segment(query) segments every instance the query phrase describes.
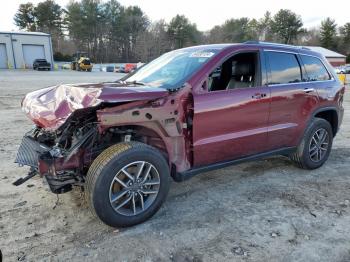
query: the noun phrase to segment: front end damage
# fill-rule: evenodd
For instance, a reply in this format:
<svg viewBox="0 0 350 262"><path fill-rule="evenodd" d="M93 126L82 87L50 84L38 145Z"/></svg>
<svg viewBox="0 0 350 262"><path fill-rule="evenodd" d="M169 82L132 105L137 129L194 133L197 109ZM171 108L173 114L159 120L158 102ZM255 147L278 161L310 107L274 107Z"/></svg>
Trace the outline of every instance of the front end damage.
<svg viewBox="0 0 350 262"><path fill-rule="evenodd" d="M91 164L100 153L111 145L125 141L137 141L148 144L158 149L168 160L173 174L189 169L192 163L191 148L193 103L189 85L176 92L172 92L136 87L123 87L119 85L106 83L98 85L71 86L50 88L27 95L22 104L23 109L37 126L23 137L15 162L22 166L29 166L30 170L27 177L18 179L13 185L20 185L35 175L39 175L44 178L53 193L59 194L70 191L74 185L83 187L86 175Z"/></svg>
<svg viewBox="0 0 350 262"><path fill-rule="evenodd" d="M30 166L30 172L26 178L21 178L13 183L16 185L20 185L32 177L37 174L41 175L45 180L49 186L52 192L57 194L67 192L71 190L73 186L83 186L84 178L83 174L87 172L84 169L84 161L87 162L84 158L92 154L91 150L98 135L96 123L87 123L80 128L71 124L62 131L47 131L42 128L37 127L25 134L20 145L15 162L22 166Z"/></svg>

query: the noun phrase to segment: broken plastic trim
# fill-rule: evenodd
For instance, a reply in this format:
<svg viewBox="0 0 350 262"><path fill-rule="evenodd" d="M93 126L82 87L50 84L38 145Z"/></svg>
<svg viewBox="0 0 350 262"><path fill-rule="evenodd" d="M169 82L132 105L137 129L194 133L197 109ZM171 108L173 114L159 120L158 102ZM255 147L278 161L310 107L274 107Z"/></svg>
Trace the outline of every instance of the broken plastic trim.
<svg viewBox="0 0 350 262"><path fill-rule="evenodd" d="M25 165L30 166L34 168L38 168L38 161L39 155L40 155L50 150L50 147L47 146L37 141L28 133L23 138L20 146L18 150L15 162L22 166Z"/></svg>
<svg viewBox="0 0 350 262"><path fill-rule="evenodd" d="M27 176L23 178L19 178L19 179L12 183L13 185L18 186L22 184L33 177L38 174L38 173L37 169L36 169L32 167L31 167L30 171Z"/></svg>
<svg viewBox="0 0 350 262"><path fill-rule="evenodd" d="M48 175L44 176L44 178L48 185L52 193L59 194L65 193L71 191L73 186L76 182L76 181L72 175L67 174L56 178L56 177Z"/></svg>

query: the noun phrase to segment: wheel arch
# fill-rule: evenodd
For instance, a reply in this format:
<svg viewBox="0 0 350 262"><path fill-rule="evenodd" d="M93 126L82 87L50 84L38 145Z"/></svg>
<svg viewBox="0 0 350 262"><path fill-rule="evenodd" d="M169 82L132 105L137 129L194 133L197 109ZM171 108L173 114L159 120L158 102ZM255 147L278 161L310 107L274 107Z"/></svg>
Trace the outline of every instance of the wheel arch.
<svg viewBox="0 0 350 262"><path fill-rule="evenodd" d="M163 136L158 132L154 129L147 126L141 125L132 125L131 127L135 132L134 140L144 143L153 147L159 150L166 158L169 162L169 150Z"/></svg>
<svg viewBox="0 0 350 262"><path fill-rule="evenodd" d="M318 109L313 113L313 117L320 118L321 118L325 120L330 123L331 127L332 127L333 137L337 134L338 128L338 123L339 119L337 109L334 107L325 107L323 108Z"/></svg>
<svg viewBox="0 0 350 262"><path fill-rule="evenodd" d="M187 157L181 152L181 149L184 148L184 144L185 142L182 136L178 136L174 137L168 135L165 130L158 125L154 125L153 121L136 124L128 125L116 125L108 127L108 129L113 128L125 128L132 133L131 137L131 141L135 141L143 143L148 145L160 151L163 156L167 160L171 173L175 172L184 161L182 160ZM119 141L123 143L123 140Z"/></svg>

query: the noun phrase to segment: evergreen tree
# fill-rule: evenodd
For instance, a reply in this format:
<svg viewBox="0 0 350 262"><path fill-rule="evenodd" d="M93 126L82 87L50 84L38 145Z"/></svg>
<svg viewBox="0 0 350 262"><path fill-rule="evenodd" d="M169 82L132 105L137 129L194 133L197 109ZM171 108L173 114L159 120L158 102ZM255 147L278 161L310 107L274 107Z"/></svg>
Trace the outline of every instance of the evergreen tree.
<svg viewBox="0 0 350 262"><path fill-rule="evenodd" d="M14 18L14 22L16 26L27 31L36 31L37 29L36 21L35 8L33 4L29 2L25 4L20 4L18 10L15 15Z"/></svg>
<svg viewBox="0 0 350 262"><path fill-rule="evenodd" d="M320 42L322 47L330 49L335 50L337 46L336 43L336 34L337 26L334 20L328 17L329 18L327 18L321 22L320 37Z"/></svg>
<svg viewBox="0 0 350 262"><path fill-rule="evenodd" d="M306 31L302 28L303 24L300 16L289 10L285 9L280 9L274 16L271 22L271 28L272 30L276 35L284 44L292 44L297 38L301 33L305 32Z"/></svg>

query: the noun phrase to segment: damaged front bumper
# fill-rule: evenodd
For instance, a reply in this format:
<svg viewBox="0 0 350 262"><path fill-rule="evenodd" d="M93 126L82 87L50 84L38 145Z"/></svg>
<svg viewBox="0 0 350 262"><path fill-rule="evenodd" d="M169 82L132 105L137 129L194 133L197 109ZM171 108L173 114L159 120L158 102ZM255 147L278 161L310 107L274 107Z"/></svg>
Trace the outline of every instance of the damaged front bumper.
<svg viewBox="0 0 350 262"><path fill-rule="evenodd" d="M35 169L39 169L39 157L43 154L50 152L51 148L47 146L36 141L35 140L30 134L26 134L23 138L20 147L19 147L15 161L15 163L17 163L21 166L29 166Z"/></svg>
<svg viewBox="0 0 350 262"><path fill-rule="evenodd" d="M23 138L16 157L15 162L22 166L29 166L30 170L27 176L19 179L14 182L13 185L17 186L22 184L36 175L39 175L45 179L50 189L54 193L59 194L67 192L71 190L73 185L83 185L82 178L76 175L76 168L79 164L78 158L73 154L77 152L78 147L74 148L74 151L70 151L66 156L63 156L59 148L55 147L50 147L35 140L30 131Z"/></svg>

